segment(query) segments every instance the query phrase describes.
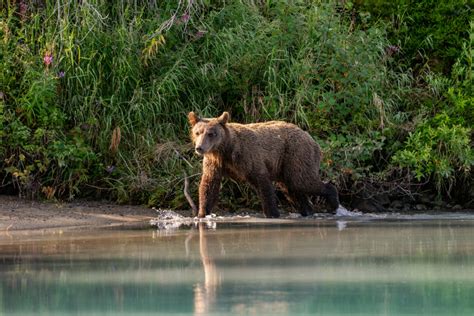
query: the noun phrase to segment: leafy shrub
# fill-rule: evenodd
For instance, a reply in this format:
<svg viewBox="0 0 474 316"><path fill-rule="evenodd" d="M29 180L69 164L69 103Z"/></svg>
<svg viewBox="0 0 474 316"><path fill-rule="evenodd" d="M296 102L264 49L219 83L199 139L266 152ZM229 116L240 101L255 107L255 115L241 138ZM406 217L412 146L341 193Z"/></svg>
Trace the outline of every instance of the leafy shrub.
<svg viewBox="0 0 474 316"><path fill-rule="evenodd" d="M457 60L453 69L452 80L446 81L444 90L445 98L431 118L426 118L408 138L403 149L396 153L393 157L393 161L402 167L408 168L418 180L428 179L433 176L439 192L450 190L455 180L464 178L468 186L472 185L471 170L474 165L474 153L471 136L474 123L473 65L472 60L473 55L472 46L474 39L474 23L471 23L470 38L463 43L462 55Z"/></svg>
<svg viewBox="0 0 474 316"><path fill-rule="evenodd" d="M449 126L442 124L433 128L429 124L425 124L418 127L414 133L411 133L405 144L404 149L397 152L393 157L393 161L401 167L408 168L413 174L418 181L429 179L429 177L433 177L439 192L445 191L449 191L458 173L468 175L474 163L474 152L470 145L470 130L457 125Z"/></svg>
<svg viewBox="0 0 474 316"><path fill-rule="evenodd" d="M383 18L389 25L389 40L400 47L401 53L396 58L398 63L408 68L413 68L417 71L426 70L426 65L433 71L449 75L452 66L458 58L462 49L462 44L468 36L468 26L472 19L474 9L472 1L466 0L425 1L407 0L397 0L393 1L381 0L354 0L357 10L363 14L367 13L376 18ZM373 19L374 23L378 23L378 19Z"/></svg>
<svg viewBox="0 0 474 316"><path fill-rule="evenodd" d="M25 27L23 19L19 21L12 6L7 10L1 12L2 22L0 26L2 42L0 40L0 64L2 69L0 77L1 109L0 123L2 127L0 134L0 151L3 158L0 163L3 179L9 179L6 184L14 187L21 195L31 197L45 196L51 198L58 196L74 197L81 186L89 180L88 175L97 168L96 154L89 145L85 144L78 130L68 131L66 114L59 102L59 93L62 79L55 61L49 48L44 50L37 47L37 42L27 42L38 29ZM22 25L24 29L17 26Z"/></svg>
<svg viewBox="0 0 474 316"><path fill-rule="evenodd" d="M350 177L352 181L359 181L367 178L372 173L379 171L381 166L379 166L376 157L377 153L382 151L385 145L386 138L380 131L374 131L364 135L337 135L333 134L328 140L322 143L323 152L324 152L322 163L322 170L328 173L329 178L338 181L337 177Z"/></svg>

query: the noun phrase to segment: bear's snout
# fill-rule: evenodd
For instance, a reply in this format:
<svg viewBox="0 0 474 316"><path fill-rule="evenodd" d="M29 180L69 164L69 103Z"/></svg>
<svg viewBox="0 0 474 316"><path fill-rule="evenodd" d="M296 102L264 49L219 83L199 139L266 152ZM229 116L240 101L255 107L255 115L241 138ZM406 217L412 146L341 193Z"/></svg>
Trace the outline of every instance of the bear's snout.
<svg viewBox="0 0 474 316"><path fill-rule="evenodd" d="M199 155L200 155L204 154L204 150L201 146L197 146L196 148L195 146L195 152Z"/></svg>

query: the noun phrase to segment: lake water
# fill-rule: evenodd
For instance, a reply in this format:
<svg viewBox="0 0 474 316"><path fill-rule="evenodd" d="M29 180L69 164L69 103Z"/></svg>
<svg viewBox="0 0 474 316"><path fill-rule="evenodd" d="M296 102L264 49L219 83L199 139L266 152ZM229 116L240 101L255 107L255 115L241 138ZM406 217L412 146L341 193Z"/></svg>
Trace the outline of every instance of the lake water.
<svg viewBox="0 0 474 316"><path fill-rule="evenodd" d="M454 216L402 216L390 218L332 218L305 220L243 221L232 223L199 223L174 229L110 230L99 232L50 232L42 234L0 233L0 315L474 315L474 216L459 214Z"/></svg>

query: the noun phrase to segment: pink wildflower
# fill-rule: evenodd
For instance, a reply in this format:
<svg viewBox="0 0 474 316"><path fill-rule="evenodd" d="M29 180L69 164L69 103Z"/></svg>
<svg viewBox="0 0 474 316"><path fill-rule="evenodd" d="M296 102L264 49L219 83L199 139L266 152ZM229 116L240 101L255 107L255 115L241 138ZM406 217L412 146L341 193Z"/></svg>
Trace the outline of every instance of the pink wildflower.
<svg viewBox="0 0 474 316"><path fill-rule="evenodd" d="M190 15L187 13L186 13L182 15L180 19L181 22L184 23L188 22L190 18Z"/></svg>
<svg viewBox="0 0 474 316"><path fill-rule="evenodd" d="M198 30L200 31L196 32L195 37L195 39L198 39L203 37L206 33L206 31Z"/></svg>
<svg viewBox="0 0 474 316"><path fill-rule="evenodd" d="M396 45L388 45L390 46L386 47L385 51L386 55L391 56L399 53L400 51L400 47Z"/></svg>
<svg viewBox="0 0 474 316"><path fill-rule="evenodd" d="M26 17L28 8L28 5L23 1L21 1L19 7L19 13L22 18Z"/></svg>
<svg viewBox="0 0 474 316"><path fill-rule="evenodd" d="M43 59L45 65L49 67L52 63L53 61L53 57L50 53L46 53Z"/></svg>

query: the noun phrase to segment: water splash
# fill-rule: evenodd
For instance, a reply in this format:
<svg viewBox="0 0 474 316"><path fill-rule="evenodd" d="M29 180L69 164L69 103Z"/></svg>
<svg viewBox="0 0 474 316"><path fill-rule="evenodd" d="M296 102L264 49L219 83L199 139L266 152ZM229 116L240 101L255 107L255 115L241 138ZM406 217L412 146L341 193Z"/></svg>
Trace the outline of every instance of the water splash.
<svg viewBox="0 0 474 316"><path fill-rule="evenodd" d="M341 205L340 204L338 208L336 211L335 217L351 217L362 216L363 214L363 213L355 211L350 211L343 206Z"/></svg>
<svg viewBox="0 0 474 316"><path fill-rule="evenodd" d="M190 218L185 217L171 210L155 209L157 213L157 217L150 220L150 225L156 227L159 231L172 232L179 230L183 226L189 226L193 224L194 220Z"/></svg>
<svg viewBox="0 0 474 316"><path fill-rule="evenodd" d="M193 226L197 227L198 223L202 222L206 224L206 229L216 230L218 222L223 222L235 220L243 220L250 219L253 217L247 214L243 215L227 216L219 216L213 213L208 215L204 218L192 217L187 217L180 214L171 210L155 209L157 213L156 218L150 220L150 225L156 227L158 231L163 231L167 233L171 233L185 227L191 227Z"/></svg>
<svg viewBox="0 0 474 316"><path fill-rule="evenodd" d="M185 218L185 217L171 210L155 209L157 213L157 219L155 220L181 220Z"/></svg>
<svg viewBox="0 0 474 316"><path fill-rule="evenodd" d="M345 230L353 222L380 220L425 220L438 219L459 220L474 220L474 214L464 213L444 213L440 212L432 213L418 213L412 214L390 213L365 213L361 212L357 209L349 210L340 204L335 214L325 213L315 213L311 216L305 217L298 213L291 212L284 215L279 220L263 218L261 213L242 213L238 215L230 214L224 216L213 214L208 215L204 218L190 217L180 214L171 210L156 209L157 217L149 221L150 225L155 227L164 234L171 234L181 229L196 227L200 223L205 223L207 228L212 230L216 229L219 223L239 222L262 223L281 223L282 220L301 221L321 220L326 221L330 221L334 220L338 230Z"/></svg>

